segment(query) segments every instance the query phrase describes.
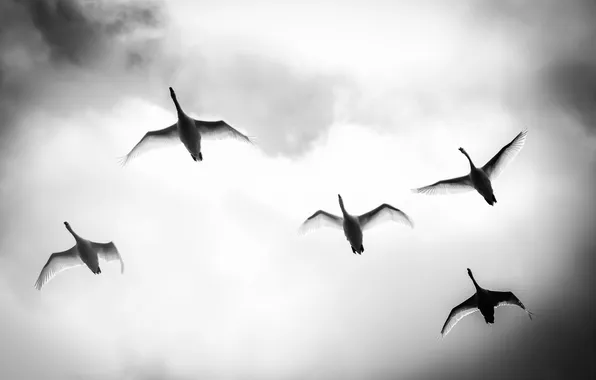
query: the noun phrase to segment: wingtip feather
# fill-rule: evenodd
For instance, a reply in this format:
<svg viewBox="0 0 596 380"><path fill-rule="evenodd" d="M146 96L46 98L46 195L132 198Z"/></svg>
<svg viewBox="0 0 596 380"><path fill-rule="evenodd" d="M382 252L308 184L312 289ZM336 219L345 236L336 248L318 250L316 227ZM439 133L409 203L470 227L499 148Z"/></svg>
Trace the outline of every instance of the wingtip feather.
<svg viewBox="0 0 596 380"><path fill-rule="evenodd" d="M306 224L306 222L305 222L297 229L297 233L302 236L303 236L307 235L310 230L310 229Z"/></svg>
<svg viewBox="0 0 596 380"><path fill-rule="evenodd" d="M250 144L256 146L258 146L257 141L258 143L258 138L256 136L248 135L247 134L247 139Z"/></svg>
<svg viewBox="0 0 596 380"><path fill-rule="evenodd" d="M123 155L125 156L120 156L116 158L116 159L118 163L121 167L125 167L129 160L129 159L128 155Z"/></svg>

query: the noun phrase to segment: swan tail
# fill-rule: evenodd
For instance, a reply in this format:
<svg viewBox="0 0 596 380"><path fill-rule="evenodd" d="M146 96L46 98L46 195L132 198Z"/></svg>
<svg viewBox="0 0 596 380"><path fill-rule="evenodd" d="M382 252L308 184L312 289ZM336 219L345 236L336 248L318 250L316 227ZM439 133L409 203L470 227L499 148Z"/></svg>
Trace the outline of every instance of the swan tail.
<svg viewBox="0 0 596 380"><path fill-rule="evenodd" d="M489 197L485 197L486 202L490 205L492 206L497 203L497 201L494 195L491 195L489 199Z"/></svg>

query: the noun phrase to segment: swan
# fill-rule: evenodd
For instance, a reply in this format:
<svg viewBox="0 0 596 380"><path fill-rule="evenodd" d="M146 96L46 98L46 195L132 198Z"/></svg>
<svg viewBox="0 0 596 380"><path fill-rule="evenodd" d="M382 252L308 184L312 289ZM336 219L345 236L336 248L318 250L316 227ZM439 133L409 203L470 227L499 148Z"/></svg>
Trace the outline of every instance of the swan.
<svg viewBox="0 0 596 380"><path fill-rule="evenodd" d="M470 191L474 189L483 196L487 203L492 206L497 202L492 187L491 181L494 181L501 173L506 165L514 159L517 154L522 148L525 142L528 130L524 130L517 135L510 143L506 145L489 161L482 168L477 168L473 163L469 155L464 148L459 148L460 152L465 155L469 162L471 171L468 175L460 177L439 181L431 185L411 190L416 193L422 193L431 195L438 194L446 194Z"/></svg>
<svg viewBox="0 0 596 380"><path fill-rule="evenodd" d="M176 94L173 88L169 87L171 97L177 110L178 121L172 125L164 129L147 132L144 136L133 148L128 154L120 158L120 163L124 166L132 159L145 152L161 146L174 144L180 142L185 146L194 161L198 162L203 160L203 156L201 152L201 141L203 138L207 139L218 140L230 138L253 144L252 139L241 133L222 120L218 121L206 121L196 120L188 116L182 109L177 99Z"/></svg>
<svg viewBox="0 0 596 380"><path fill-rule="evenodd" d="M346 211L342 197L338 194L339 203L343 216L341 217L334 215L322 210L318 210L301 225L299 232L305 234L313 230L323 226L331 227L339 229L343 229L345 235L350 244L354 254L364 252L363 241L363 230L366 230L388 219L401 223L413 228L413 222L406 213L388 204L384 204L366 213L359 216L355 216L351 215Z"/></svg>
<svg viewBox="0 0 596 380"><path fill-rule="evenodd" d="M124 264L120 254L113 242L105 243L98 243L87 240L81 237L75 233L68 222L64 222L66 229L72 234L75 239L76 243L73 247L65 251L51 254L47 262L44 266L34 286L39 290L60 272L77 266L86 265L95 274L101 273L98 260L99 258L107 262L119 260L121 267L121 273L124 273Z"/></svg>
<svg viewBox="0 0 596 380"><path fill-rule="evenodd" d="M494 324L494 308L507 305L510 306L517 306L523 309L532 320L533 313L527 310L521 301L511 292L492 291L483 288L479 286L474 277L471 270L467 267L467 271L476 289L476 293L456 307L452 309L441 331L442 336L447 335L452 328L463 318L479 310L483 316L487 324Z"/></svg>

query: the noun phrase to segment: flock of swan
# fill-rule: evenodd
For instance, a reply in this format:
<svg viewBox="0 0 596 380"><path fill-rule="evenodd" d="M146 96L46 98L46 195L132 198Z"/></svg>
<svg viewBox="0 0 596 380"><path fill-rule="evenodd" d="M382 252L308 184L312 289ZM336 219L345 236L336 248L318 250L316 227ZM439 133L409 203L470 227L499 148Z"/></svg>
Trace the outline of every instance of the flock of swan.
<svg viewBox="0 0 596 380"><path fill-rule="evenodd" d="M201 141L205 139L235 139L252 144L254 139L241 133L223 121L202 121L191 118L182 109L173 90L170 86L170 94L177 111L178 121L165 129L147 132L144 136L120 161L123 166L137 156L160 145L181 142L188 151L195 162L202 162ZM364 252L363 231L390 219L413 229L414 224L411 218L403 211L389 204L383 204L361 215L352 215L347 212L342 197L338 193L338 201L343 216L338 216L323 210L318 210L303 222L298 231L304 234L321 227L342 229L353 253L360 255ZM498 152L493 158L480 168L476 167L469 155L462 147L458 149L467 159L470 165L470 173L464 176L439 181L430 185L411 190L416 193L429 194L448 194L476 190L492 206L497 202L491 184L522 148L526 140L527 130L524 130ZM114 243L98 243L83 238L74 231L68 222L63 223L75 240L75 245L66 251L51 254L38 277L35 287L39 290L60 272L79 266L85 265L95 274L101 274L99 259L106 262L119 261L123 273L124 263L120 254ZM479 310L488 324L494 323L494 308L505 305L517 306L525 311L532 320L532 314L512 292L491 291L480 287L474 277L471 270L466 269L477 291L472 296L452 309L441 331L443 337L464 317Z"/></svg>

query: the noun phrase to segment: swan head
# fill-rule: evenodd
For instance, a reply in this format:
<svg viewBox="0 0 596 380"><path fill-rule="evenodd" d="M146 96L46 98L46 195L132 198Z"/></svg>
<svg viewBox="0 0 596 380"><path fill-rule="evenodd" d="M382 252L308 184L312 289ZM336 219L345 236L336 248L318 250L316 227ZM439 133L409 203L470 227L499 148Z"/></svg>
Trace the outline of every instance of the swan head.
<svg viewBox="0 0 596 380"><path fill-rule="evenodd" d="M170 94L172 98L176 98L176 95L173 88L171 87L169 87Z"/></svg>
<svg viewBox="0 0 596 380"><path fill-rule="evenodd" d="M471 270L468 267L467 270L469 276L472 281L476 284L476 282Z"/></svg>
<svg viewBox="0 0 596 380"><path fill-rule="evenodd" d="M469 162L472 169L476 168L475 167L469 155L464 148L460 147L458 150L466 157Z"/></svg>
<svg viewBox="0 0 596 380"><path fill-rule="evenodd" d="M340 207L341 208L344 213L345 211L343 200L340 194L338 194L338 199Z"/></svg>
<svg viewBox="0 0 596 380"><path fill-rule="evenodd" d="M73 232L71 227L69 223L66 221L65 220L64 224L67 230L72 233Z"/></svg>

